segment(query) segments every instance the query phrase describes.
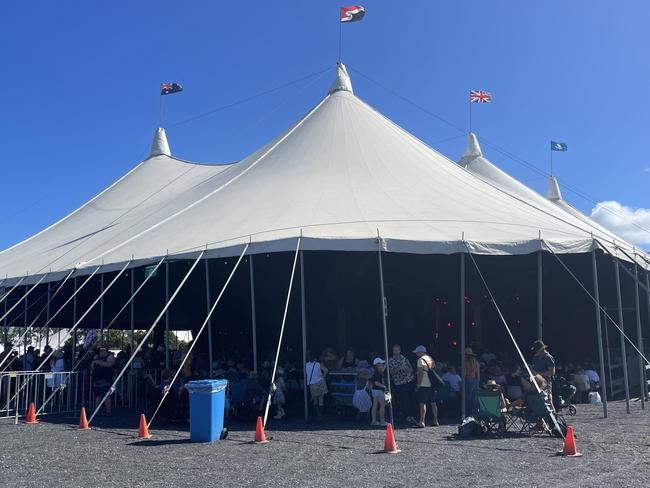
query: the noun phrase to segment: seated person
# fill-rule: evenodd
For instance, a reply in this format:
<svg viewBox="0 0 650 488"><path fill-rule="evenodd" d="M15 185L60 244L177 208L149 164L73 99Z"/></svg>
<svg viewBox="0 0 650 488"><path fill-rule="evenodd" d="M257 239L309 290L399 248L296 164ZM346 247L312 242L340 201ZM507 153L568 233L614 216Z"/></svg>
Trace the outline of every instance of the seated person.
<svg viewBox="0 0 650 488"><path fill-rule="evenodd" d="M358 363L354 350L347 348L345 355L340 358L338 362L337 369L340 370L353 370L357 367Z"/></svg>
<svg viewBox="0 0 650 488"><path fill-rule="evenodd" d="M501 386L493 379L491 379L484 385L484 389L488 391L499 392L500 394L500 406L502 411L506 411L509 406L509 402L505 398L502 392Z"/></svg>

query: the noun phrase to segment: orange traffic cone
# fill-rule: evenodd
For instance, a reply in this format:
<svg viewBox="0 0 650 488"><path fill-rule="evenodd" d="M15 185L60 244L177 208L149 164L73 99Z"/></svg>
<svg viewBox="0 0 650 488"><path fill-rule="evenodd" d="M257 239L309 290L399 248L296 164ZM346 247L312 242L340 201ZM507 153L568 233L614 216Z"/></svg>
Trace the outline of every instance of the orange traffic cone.
<svg viewBox="0 0 650 488"><path fill-rule="evenodd" d="M26 416L25 419L25 423L30 424L34 424L38 423L35 412L35 407L33 402L31 402Z"/></svg>
<svg viewBox="0 0 650 488"><path fill-rule="evenodd" d="M397 447L396 443L393 430L391 423L387 423L384 451L385 453L394 454L400 453L402 451Z"/></svg>
<svg viewBox="0 0 650 488"><path fill-rule="evenodd" d="M80 418L80 422L78 428L78 430L88 430L90 429L86 415L85 407L82 407L81 410Z"/></svg>
<svg viewBox="0 0 650 488"><path fill-rule="evenodd" d="M565 440L563 450L558 452L558 455L569 457L582 457L582 454L577 451L575 440L573 426L568 426Z"/></svg>
<svg viewBox="0 0 650 488"><path fill-rule="evenodd" d="M151 436L148 430L147 422L144 414L141 414L140 419L139 427L138 438L148 439L152 437Z"/></svg>
<svg viewBox="0 0 650 488"><path fill-rule="evenodd" d="M269 442L266 438L262 421L262 418L258 416L256 427L254 442L256 444L265 444Z"/></svg>

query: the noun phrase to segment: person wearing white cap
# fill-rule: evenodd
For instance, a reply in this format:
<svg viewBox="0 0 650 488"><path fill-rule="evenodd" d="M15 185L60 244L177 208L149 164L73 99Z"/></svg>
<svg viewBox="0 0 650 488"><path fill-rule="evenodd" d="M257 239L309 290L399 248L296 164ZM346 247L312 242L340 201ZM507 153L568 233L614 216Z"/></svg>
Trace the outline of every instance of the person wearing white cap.
<svg viewBox="0 0 650 488"><path fill-rule="evenodd" d="M376 357L373 361L374 373L370 380L373 402L371 410L371 425L376 426L386 426L385 415L385 398L386 386L385 371L386 361L380 357Z"/></svg>
<svg viewBox="0 0 650 488"><path fill-rule="evenodd" d="M435 398L436 393L432 384L429 378L429 370L435 368L435 362L428 354L425 346L419 344L413 351L418 358L416 366L417 377L416 388L416 394L419 406L419 410L420 418L417 427L424 428L425 424L427 405L430 405L433 418L433 426L439 426L437 415L438 413Z"/></svg>

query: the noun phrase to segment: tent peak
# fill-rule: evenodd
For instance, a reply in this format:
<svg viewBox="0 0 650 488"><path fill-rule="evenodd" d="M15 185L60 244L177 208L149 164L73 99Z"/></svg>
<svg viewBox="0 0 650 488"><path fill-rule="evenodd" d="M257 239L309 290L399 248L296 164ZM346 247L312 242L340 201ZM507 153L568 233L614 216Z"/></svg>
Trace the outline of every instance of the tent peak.
<svg viewBox="0 0 650 488"><path fill-rule="evenodd" d="M151 145L150 151L149 158L162 155L171 156L171 151L169 146L164 128L157 128Z"/></svg>
<svg viewBox="0 0 650 488"><path fill-rule="evenodd" d="M328 92L330 95L338 91L347 91L353 93L352 85L350 77L344 64L339 61L336 66L336 75L334 80Z"/></svg>
<svg viewBox="0 0 650 488"><path fill-rule="evenodd" d="M473 132L469 132L467 136L467 147L459 162L460 165L466 167L470 162L478 157L483 157L482 152L476 136Z"/></svg>
<svg viewBox="0 0 650 488"><path fill-rule="evenodd" d="M555 176L551 175L549 178L549 184L548 191L546 197L549 200L554 202L561 201L562 197L560 189L559 184Z"/></svg>

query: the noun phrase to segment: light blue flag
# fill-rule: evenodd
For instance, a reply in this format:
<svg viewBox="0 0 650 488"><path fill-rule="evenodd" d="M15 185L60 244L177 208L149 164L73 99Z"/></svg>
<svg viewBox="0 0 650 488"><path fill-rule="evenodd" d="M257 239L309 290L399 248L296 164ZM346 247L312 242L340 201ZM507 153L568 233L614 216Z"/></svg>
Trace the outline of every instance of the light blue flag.
<svg viewBox="0 0 650 488"><path fill-rule="evenodd" d="M568 147L566 143L560 142L551 141L551 151L563 151L563 152L568 150Z"/></svg>

